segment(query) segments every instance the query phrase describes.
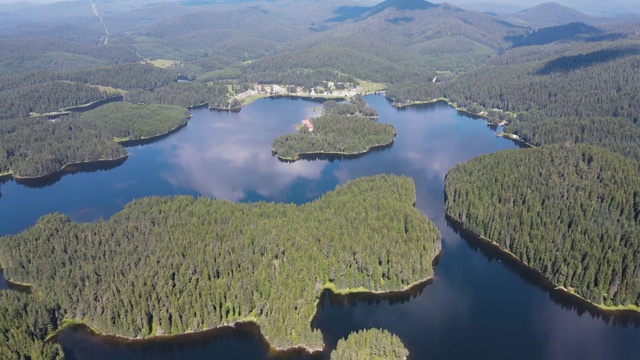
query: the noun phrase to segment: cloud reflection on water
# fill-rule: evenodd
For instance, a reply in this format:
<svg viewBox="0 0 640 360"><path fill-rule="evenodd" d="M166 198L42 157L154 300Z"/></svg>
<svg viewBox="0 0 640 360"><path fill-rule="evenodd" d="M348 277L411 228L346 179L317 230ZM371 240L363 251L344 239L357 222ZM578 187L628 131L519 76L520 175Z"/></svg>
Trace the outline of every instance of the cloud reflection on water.
<svg viewBox="0 0 640 360"><path fill-rule="evenodd" d="M291 120L262 116L251 121L252 117L249 111L242 116L230 117L216 116L214 121L197 124L196 134L191 133L189 139L176 137L176 141L164 148L172 168L161 175L174 186L189 189L206 196L234 201L242 201L251 191L263 197L278 201L286 200L290 185L299 179L314 180L320 179L322 170L327 162L316 162L300 161L293 163L281 163L271 153L271 139L279 134L292 131L292 125L297 121L294 114Z"/></svg>

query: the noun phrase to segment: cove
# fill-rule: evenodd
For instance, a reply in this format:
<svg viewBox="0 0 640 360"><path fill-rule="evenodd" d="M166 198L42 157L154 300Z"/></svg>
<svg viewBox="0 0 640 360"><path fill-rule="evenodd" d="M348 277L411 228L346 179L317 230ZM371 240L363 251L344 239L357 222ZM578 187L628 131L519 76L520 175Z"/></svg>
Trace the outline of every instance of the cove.
<svg viewBox="0 0 640 360"><path fill-rule="evenodd" d="M152 195L190 194L244 202L261 200L302 204L312 200L334 187L356 177L386 173L406 175L414 179L417 191L416 205L434 221L443 235L443 249L435 269L436 277L427 284L395 297L323 295L312 325L323 331L328 353L342 337L356 330L374 327L384 328L398 335L410 351L410 359L457 359L480 358L505 359L640 359L640 330L634 324L593 315L586 309L561 301L497 257L470 241L469 236L447 221L444 214L444 176L451 167L481 154L518 147L512 141L497 137L500 127L489 128L483 121L464 116L442 102L396 109L382 96L374 95L365 98L380 114L379 121L393 124L399 132L392 146L355 158L327 157L312 161L281 162L271 155L270 146L274 137L291 131L302 119L313 115L322 103L296 99L261 99L234 113L194 109L192 118L186 127L156 142L128 148L130 156L121 166L108 170L64 175L57 183L45 187L29 188L10 180L0 185L0 234L16 233L33 224L41 215L55 211L63 212L76 221L89 221L99 218L107 218L135 198ZM263 359L273 355L289 358L306 358L304 352L273 354L259 337L241 329L218 335L194 334L176 339L127 344L98 337L81 329L67 329L57 337L69 358L86 359L207 359L214 358Z"/></svg>

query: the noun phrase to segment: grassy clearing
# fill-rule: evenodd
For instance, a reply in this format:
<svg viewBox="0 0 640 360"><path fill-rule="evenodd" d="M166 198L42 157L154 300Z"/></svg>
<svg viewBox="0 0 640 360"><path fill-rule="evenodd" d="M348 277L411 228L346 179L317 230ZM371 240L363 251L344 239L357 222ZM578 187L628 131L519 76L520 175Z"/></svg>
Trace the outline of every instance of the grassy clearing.
<svg viewBox="0 0 640 360"><path fill-rule="evenodd" d="M181 63L178 61L166 59L157 59L153 60L148 60L146 61L156 67L165 69L175 65L179 65Z"/></svg>
<svg viewBox="0 0 640 360"><path fill-rule="evenodd" d="M369 93L379 91L386 89L386 85L382 83L377 83L358 79L357 81L363 89L364 94L365 93Z"/></svg>

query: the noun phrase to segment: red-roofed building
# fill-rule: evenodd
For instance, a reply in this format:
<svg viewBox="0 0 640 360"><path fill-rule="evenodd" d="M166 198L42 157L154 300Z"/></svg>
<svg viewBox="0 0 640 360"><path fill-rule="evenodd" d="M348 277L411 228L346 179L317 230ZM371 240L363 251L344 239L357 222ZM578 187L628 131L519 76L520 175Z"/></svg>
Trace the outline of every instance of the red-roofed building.
<svg viewBox="0 0 640 360"><path fill-rule="evenodd" d="M302 125L304 125L310 133L311 132L313 131L313 125L309 119L306 119L302 120Z"/></svg>

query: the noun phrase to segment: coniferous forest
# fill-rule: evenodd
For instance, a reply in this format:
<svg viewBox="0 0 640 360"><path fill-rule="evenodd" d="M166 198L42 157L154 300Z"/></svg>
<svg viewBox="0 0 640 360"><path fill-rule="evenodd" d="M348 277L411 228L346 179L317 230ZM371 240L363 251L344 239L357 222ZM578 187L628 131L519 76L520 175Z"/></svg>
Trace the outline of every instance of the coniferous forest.
<svg viewBox="0 0 640 360"><path fill-rule="evenodd" d="M352 155L364 153L376 147L390 144L394 139L396 132L395 128L390 124L378 123L377 121L361 117L352 117L345 115L324 115L310 120L313 124L313 132L308 131L305 127L296 133L285 134L273 140L272 145L273 154L283 160L297 160L301 154L343 154Z"/></svg>
<svg viewBox="0 0 640 360"><path fill-rule="evenodd" d="M612 42L579 44L572 46L553 44L540 49L518 48L507 52L480 69L465 74L454 80L443 83L409 83L393 85L386 94L398 104L403 104L443 98L473 113L485 115L494 123L505 121L509 123L505 131L516 134L525 141L537 145L568 142L597 144L629 157L640 159L640 129L638 99L640 79L637 69L640 61L640 48L637 40L624 39Z"/></svg>
<svg viewBox="0 0 640 360"><path fill-rule="evenodd" d="M183 107L168 105L138 105L122 102L118 102L104 105L80 115L79 123L87 129L110 136L119 141L136 140L153 137L165 134L177 128L186 124L190 113Z"/></svg>
<svg viewBox="0 0 640 360"><path fill-rule="evenodd" d="M127 155L126 150L114 141L138 140L165 134L185 124L190 113L182 107L166 105L136 105L122 102L107 104L86 112L56 119L48 119L40 117L0 121L0 173L11 173L16 177L29 178L46 176L62 169L65 165L118 159Z"/></svg>
<svg viewBox="0 0 640 360"><path fill-rule="evenodd" d="M25 294L13 291L0 291L0 358L5 359L64 360L64 355L59 344L44 340L50 333L60 326L61 316L59 306L51 303L50 301L37 299L30 294Z"/></svg>
<svg viewBox="0 0 640 360"><path fill-rule="evenodd" d="M310 119L314 128L311 130L304 126L300 126L298 132L282 135L272 141L272 150L274 155L281 159L288 160L297 160L302 154L341 154L352 155L365 153L376 147L391 144L397 132L392 125L377 122L370 117L377 117L377 111L366 105L361 96L356 96L351 103L339 103L333 100L326 101L323 105L323 115L319 117Z"/></svg>
<svg viewBox="0 0 640 360"><path fill-rule="evenodd" d="M497 243L504 249L512 253L525 264L541 272L555 285L565 287L594 303L609 306L640 306L640 166L638 161L620 156L600 147L589 145L562 145L546 146L538 149L512 150L478 157L451 170L446 176L446 212L472 231Z"/></svg>
<svg viewBox="0 0 640 360"><path fill-rule="evenodd" d="M349 182L310 204L300 205L264 203L242 204L184 196L169 198L150 197L134 201L107 221L77 224L60 214L46 215L33 227L17 235L0 238L0 260L9 279L33 284L42 297L58 305L63 318L84 321L105 333L131 337L144 337L208 329L238 321L257 321L261 331L273 346L284 347L302 345L321 349L323 340L320 333L311 329L310 321L316 310L315 302L325 286L342 290L358 289L376 291L399 290L433 275L433 260L440 250L440 232L414 205L416 193L410 178L382 175Z"/></svg>
<svg viewBox="0 0 640 360"><path fill-rule="evenodd" d="M40 177L48 175L57 171L67 164L72 164L116 159L127 155L126 150L114 141L112 136L87 129L78 122L67 119L61 119L54 121L48 121L42 118L28 118L12 120L0 121L0 173L11 173L17 177Z"/></svg>
<svg viewBox="0 0 640 360"><path fill-rule="evenodd" d="M56 4L0 4L0 177L37 178L53 174L72 164L125 159L127 140L154 138L186 125L191 107L239 111L246 103L263 96L332 96L350 98L350 102L326 101L321 116L312 120L313 132L304 127L272 140L272 154L289 162L311 154L363 154L376 147L393 144L396 128L377 121L377 111L360 95L385 88L388 100L399 107L441 99L462 110L483 116L489 123L505 125L503 131L539 148L495 153L456 166L446 177L446 212L473 232L489 239L556 284L600 306L640 310L640 21L636 15L595 18L548 3L530 11L502 14L416 0L386 0L370 6L328 1L105 1L85 2L73 0ZM76 224L60 213L47 215L22 233L0 238L0 263L9 279L35 284L31 295L0 289L0 359L62 359L62 347L45 339L69 319L84 322L105 333L138 338L203 330L240 321L255 321L272 346L323 346L322 334L309 326L322 289L393 291L433 275L432 261L440 249L440 231L413 205L417 196L411 179L380 175L348 183L306 205L264 203L241 204L188 196L137 199L107 220ZM405 358L408 353L398 338L384 331L367 330L341 340L331 358Z"/></svg>
<svg viewBox="0 0 640 360"><path fill-rule="evenodd" d="M403 360L407 358L409 354L408 350L404 346L402 342L396 335L392 334L385 330L375 329L369 329L350 334L347 339L341 339L336 348L331 354L330 360Z"/></svg>

